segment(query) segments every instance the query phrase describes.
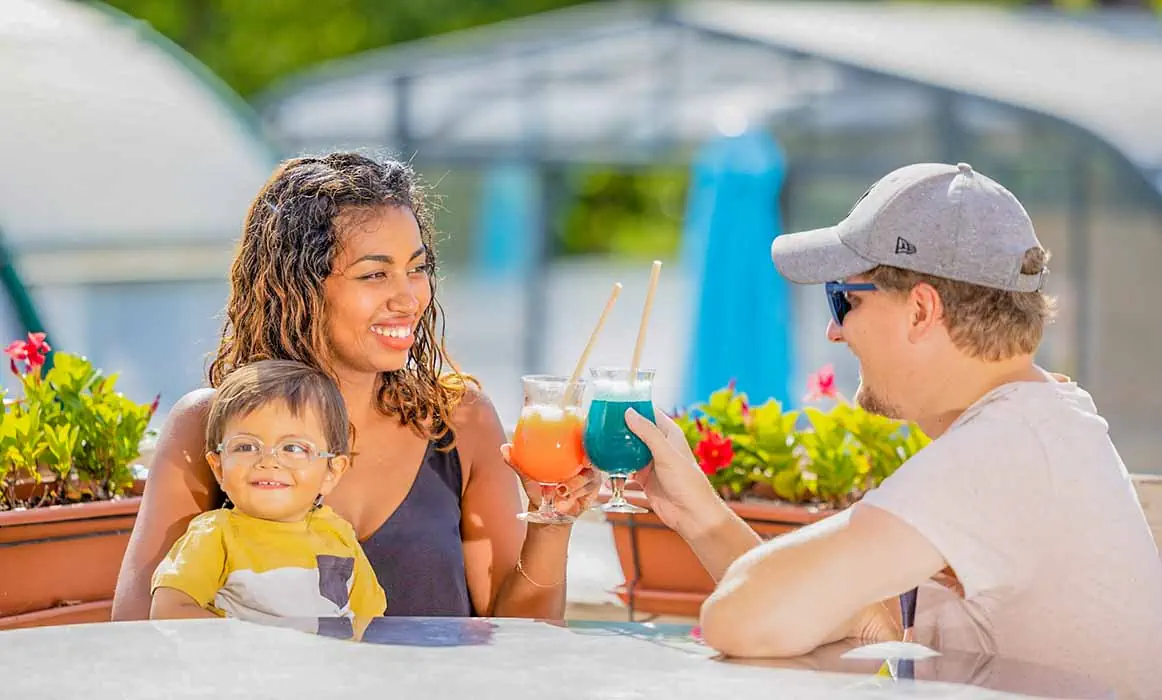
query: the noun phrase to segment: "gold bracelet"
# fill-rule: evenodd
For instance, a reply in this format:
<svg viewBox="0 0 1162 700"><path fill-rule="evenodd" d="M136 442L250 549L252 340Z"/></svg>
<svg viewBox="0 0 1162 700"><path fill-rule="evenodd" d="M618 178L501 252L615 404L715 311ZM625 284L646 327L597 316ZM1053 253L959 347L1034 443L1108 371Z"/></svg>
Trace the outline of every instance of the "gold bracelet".
<svg viewBox="0 0 1162 700"><path fill-rule="evenodd" d="M559 586L565 582L565 577L556 583L549 585L542 584L537 582L530 577L524 569L522 561L519 555L516 566L516 570L521 574L523 578L536 587L544 589L551 589Z"/></svg>

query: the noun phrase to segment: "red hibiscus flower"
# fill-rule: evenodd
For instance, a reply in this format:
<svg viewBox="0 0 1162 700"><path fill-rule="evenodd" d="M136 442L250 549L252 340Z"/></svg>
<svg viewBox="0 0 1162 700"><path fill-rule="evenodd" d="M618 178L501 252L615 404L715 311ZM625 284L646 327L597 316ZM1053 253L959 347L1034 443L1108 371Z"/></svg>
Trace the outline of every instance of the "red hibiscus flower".
<svg viewBox="0 0 1162 700"><path fill-rule="evenodd" d="M713 475L723 468L727 467L732 461L734 456L732 443L728 438L714 431L706 431L694 450L701 469L707 475Z"/></svg>
<svg viewBox="0 0 1162 700"><path fill-rule="evenodd" d="M807 401L816 401L822 398L838 399L838 392L835 385L835 374L832 364L825 365L816 372L811 374L808 379L808 393L805 399Z"/></svg>
<svg viewBox="0 0 1162 700"><path fill-rule="evenodd" d="M42 332L28 333L28 341L20 340L12 342L6 347L5 352L9 357L11 370L17 375L22 373L16 362L24 363L24 372L38 371L44 364L51 347L46 341L46 334Z"/></svg>

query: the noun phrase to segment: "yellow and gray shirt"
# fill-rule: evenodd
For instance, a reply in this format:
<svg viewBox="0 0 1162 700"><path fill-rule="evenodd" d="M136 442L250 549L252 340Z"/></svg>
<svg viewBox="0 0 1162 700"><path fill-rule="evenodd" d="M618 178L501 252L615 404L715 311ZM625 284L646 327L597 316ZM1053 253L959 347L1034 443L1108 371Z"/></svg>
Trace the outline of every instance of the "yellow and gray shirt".
<svg viewBox="0 0 1162 700"><path fill-rule="evenodd" d="M345 618L362 621L385 614L387 598L357 539L352 526L326 505L311 512L303 521L286 523L259 519L232 509L219 509L200 514L192 520L185 534L175 543L152 577L151 592L162 586L182 591L202 606L219 615L260 622L291 618Z"/></svg>

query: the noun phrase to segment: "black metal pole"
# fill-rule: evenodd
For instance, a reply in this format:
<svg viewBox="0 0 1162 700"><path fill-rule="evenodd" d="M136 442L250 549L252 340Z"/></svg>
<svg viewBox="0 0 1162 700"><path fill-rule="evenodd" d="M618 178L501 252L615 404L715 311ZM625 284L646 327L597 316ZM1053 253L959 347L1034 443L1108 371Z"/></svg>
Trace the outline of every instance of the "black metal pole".
<svg viewBox="0 0 1162 700"><path fill-rule="evenodd" d="M2 231L0 229L0 282L25 332L47 332L36 306L23 281L14 265ZM50 351L46 358L44 370L48 371L52 366L53 353Z"/></svg>

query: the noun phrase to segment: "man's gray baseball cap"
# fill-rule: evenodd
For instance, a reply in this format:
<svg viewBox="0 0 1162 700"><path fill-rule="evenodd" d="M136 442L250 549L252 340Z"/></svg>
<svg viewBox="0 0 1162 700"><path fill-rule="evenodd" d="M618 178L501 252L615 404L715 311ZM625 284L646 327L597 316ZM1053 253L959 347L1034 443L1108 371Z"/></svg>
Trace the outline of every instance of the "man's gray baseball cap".
<svg viewBox="0 0 1162 700"><path fill-rule="evenodd" d="M1048 270L1022 275L1021 268L1027 249L1041 247L1030 219L1021 203L1004 187L964 163L956 165L924 163L905 166L886 175L866 192L846 218L833 227L777 236L770 250L776 269L792 283L819 284L865 273L882 264L940 277L1008 291L1031 292L1042 288Z"/></svg>

